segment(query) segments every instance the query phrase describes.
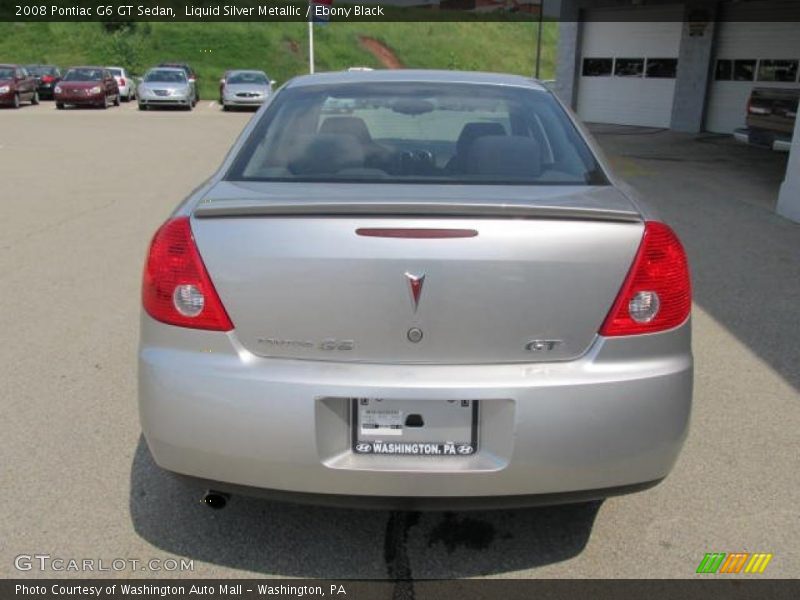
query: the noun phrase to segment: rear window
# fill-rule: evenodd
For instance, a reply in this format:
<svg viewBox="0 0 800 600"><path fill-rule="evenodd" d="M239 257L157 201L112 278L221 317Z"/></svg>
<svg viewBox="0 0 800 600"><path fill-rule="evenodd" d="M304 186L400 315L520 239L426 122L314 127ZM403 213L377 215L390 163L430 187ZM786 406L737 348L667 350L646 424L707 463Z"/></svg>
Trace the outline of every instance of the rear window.
<svg viewBox="0 0 800 600"><path fill-rule="evenodd" d="M122 69L118 69L112 68L108 70L111 72L110 73L115 76L122 76Z"/></svg>
<svg viewBox="0 0 800 600"><path fill-rule="evenodd" d="M245 143L226 178L239 181L322 181L508 184L607 184L595 159L562 108L547 92L509 86L423 83L382 83L290 88L279 93Z"/></svg>

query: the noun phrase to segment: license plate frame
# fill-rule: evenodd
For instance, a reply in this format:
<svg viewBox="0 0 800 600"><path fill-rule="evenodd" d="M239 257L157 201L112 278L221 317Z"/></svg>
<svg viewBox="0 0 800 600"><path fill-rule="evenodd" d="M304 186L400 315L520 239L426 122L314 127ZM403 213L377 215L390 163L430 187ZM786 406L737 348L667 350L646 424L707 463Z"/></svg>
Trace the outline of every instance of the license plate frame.
<svg viewBox="0 0 800 600"><path fill-rule="evenodd" d="M416 400L373 398L351 398L351 449L354 454L368 456L429 457L465 458L477 454L480 411L480 401L469 399L447 400ZM410 417L421 417L424 422L429 422L431 426L409 426L406 421ZM442 421L451 416L458 422L454 426Z"/></svg>

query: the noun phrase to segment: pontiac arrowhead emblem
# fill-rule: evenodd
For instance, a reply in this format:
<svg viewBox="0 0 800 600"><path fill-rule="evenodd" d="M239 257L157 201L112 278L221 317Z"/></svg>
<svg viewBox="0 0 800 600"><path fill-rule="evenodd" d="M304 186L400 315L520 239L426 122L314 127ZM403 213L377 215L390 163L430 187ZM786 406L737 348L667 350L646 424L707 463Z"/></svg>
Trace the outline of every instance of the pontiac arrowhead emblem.
<svg viewBox="0 0 800 600"><path fill-rule="evenodd" d="M414 309L415 313L419 303L425 278L425 274L416 275L406 271L405 276L408 280Z"/></svg>

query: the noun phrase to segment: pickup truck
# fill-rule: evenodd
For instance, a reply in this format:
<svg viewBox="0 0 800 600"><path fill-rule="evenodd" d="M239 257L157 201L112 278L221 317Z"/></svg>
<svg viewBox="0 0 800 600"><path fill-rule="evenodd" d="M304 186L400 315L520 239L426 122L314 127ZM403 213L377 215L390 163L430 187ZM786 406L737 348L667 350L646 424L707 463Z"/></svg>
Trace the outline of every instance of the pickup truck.
<svg viewBox="0 0 800 600"><path fill-rule="evenodd" d="M795 124L800 96L800 89L780 88L753 88L747 107L746 128L736 129L733 134L735 139L741 142L773 149L779 151L789 151Z"/></svg>

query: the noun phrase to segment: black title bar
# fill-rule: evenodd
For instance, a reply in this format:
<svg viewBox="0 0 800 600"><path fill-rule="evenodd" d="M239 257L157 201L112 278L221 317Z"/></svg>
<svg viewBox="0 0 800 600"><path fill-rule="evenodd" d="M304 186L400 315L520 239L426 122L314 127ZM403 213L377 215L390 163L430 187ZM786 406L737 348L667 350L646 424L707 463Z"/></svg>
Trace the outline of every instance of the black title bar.
<svg viewBox="0 0 800 600"><path fill-rule="evenodd" d="M36 599L68 600L175 599L221 598L236 600L318 598L356 600L406 599L411 600L469 600L473 599L536 600L678 600L779 600L800 598L800 580L768 580L750 576L731 576L710 575L691 580L522 580L376 581L275 579L218 580L188 579L127 580L77 579L0 580L0 596L3 600Z"/></svg>

